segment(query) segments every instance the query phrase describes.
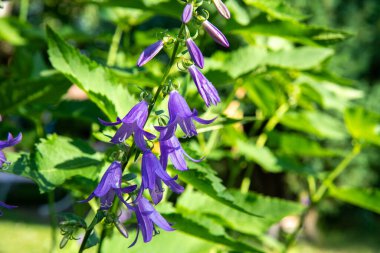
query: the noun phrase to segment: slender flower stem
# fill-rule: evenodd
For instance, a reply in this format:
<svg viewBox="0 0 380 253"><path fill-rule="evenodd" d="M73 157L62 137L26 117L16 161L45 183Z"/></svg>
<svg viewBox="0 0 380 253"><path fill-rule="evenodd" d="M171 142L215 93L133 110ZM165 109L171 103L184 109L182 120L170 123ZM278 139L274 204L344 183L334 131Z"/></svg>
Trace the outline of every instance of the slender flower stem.
<svg viewBox="0 0 380 253"><path fill-rule="evenodd" d="M20 5L19 20L23 22L26 22L27 20L29 5L29 0L21 0Z"/></svg>
<svg viewBox="0 0 380 253"><path fill-rule="evenodd" d="M53 191L49 191L48 194L48 204L50 217L51 231L51 247L50 252L55 252L56 247L57 243L57 239L56 235L57 231L57 219L55 211L54 201L55 201L54 197L54 193Z"/></svg>
<svg viewBox="0 0 380 253"><path fill-rule="evenodd" d="M351 151L335 168L326 178L322 183L322 185L315 191L315 184L314 180L308 179L309 191L309 195L312 202L303 212L300 218L300 222L297 227L295 231L291 234L287 240L286 239L285 246L283 252L287 252L289 248L293 245L298 235L301 231L305 222L306 217L309 212L313 207L317 206L324 197L328 189L333 183L336 178L344 172L347 167L356 156L360 153L361 149L361 143L355 143Z"/></svg>
<svg viewBox="0 0 380 253"><path fill-rule="evenodd" d="M355 143L352 150L351 151L338 165L327 177L323 182L319 189L316 192L312 197L313 202L319 202L323 197L328 189L332 184L335 179L341 174L342 174L347 167L354 158L360 153L361 149L361 144L357 143Z"/></svg>
<svg viewBox="0 0 380 253"><path fill-rule="evenodd" d="M156 91L152 101L149 106L148 111L148 119L156 103L159 96L165 85L165 83L169 75L171 69L174 64L179 47L180 43L179 39L182 34L184 29L184 25L182 24L179 31L177 40L175 43L171 57L169 63L163 76L160 82L158 89ZM102 220L98 220L96 215L90 224L95 224L87 229L80 248L78 253L84 252L83 251L86 243L96 224ZM126 157L125 161L122 165L122 171L124 171L129 161L136 149L134 142L126 155L124 154ZM115 213L119 205L119 201L116 197L111 208L111 213ZM102 235L99 243L98 252L101 252L102 241L103 241L107 232L105 227L102 232Z"/></svg>
<svg viewBox="0 0 380 253"><path fill-rule="evenodd" d="M121 38L122 37L123 29L121 25L117 25L115 32L113 36L107 59L107 65L110 66L114 66L116 62L117 53Z"/></svg>
<svg viewBox="0 0 380 253"><path fill-rule="evenodd" d="M265 146L268 136L267 134L272 131L279 122L283 116L289 109L289 103L285 103L278 107L278 108L274 114L269 120L265 126L263 131L259 136L257 139L256 144L257 147L261 148ZM253 174L254 166L249 166L242 181L240 189L242 193L247 193L250 187L252 174Z"/></svg>

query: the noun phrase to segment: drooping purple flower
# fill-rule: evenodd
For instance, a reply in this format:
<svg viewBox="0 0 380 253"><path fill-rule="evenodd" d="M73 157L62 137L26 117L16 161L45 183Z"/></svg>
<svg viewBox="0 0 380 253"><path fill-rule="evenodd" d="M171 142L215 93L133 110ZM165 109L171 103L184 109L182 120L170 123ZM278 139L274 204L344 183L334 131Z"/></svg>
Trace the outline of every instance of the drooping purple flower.
<svg viewBox="0 0 380 253"><path fill-rule="evenodd" d="M151 140L155 139L155 135L152 134L143 130L145 124L148 116L148 103L143 100L134 106L123 119L117 118L117 122L107 122L103 120L99 119L102 124L106 126L112 126L122 124L115 134L111 140L113 144L122 143L134 133L134 139L137 146L142 150L146 150L146 144L144 140L144 135L147 139Z"/></svg>
<svg viewBox="0 0 380 253"><path fill-rule="evenodd" d="M143 236L143 241L146 243L152 240L153 235L158 234L154 224L166 231L172 231L174 230L171 226L154 208L148 200L141 196L138 200L136 206L132 207L135 212L138 224L136 237L133 243L128 247L132 247L137 241L139 235L140 229Z"/></svg>
<svg viewBox="0 0 380 253"><path fill-rule="evenodd" d="M0 207L4 208L9 209L17 208L17 206L9 205L5 203L0 201ZM4 215L3 214L1 210L0 211L0 216Z"/></svg>
<svg viewBox="0 0 380 253"><path fill-rule="evenodd" d="M187 44L188 51L191 57L194 62L198 67L203 68L204 66L204 59L203 55L201 51L197 46L194 41L190 38L189 37L186 41L186 46Z"/></svg>
<svg viewBox="0 0 380 253"><path fill-rule="evenodd" d="M230 19L230 13L228 9L224 3L220 0L213 0L213 2L215 6L220 14L222 16L227 19Z"/></svg>
<svg viewBox="0 0 380 253"><path fill-rule="evenodd" d="M206 31L213 39L214 41L224 47L229 47L229 43L228 41L222 32L216 27L207 20L205 20L202 24L203 27Z"/></svg>
<svg viewBox="0 0 380 253"><path fill-rule="evenodd" d="M180 126L186 137L191 137L198 134L197 133L193 120L194 120L202 124L209 124L213 122L216 118L209 120L205 120L198 117L198 112L194 109L192 113L190 109L183 97L176 91L172 91L170 94L168 105L169 114L170 118L168 123L166 127L160 126L154 127L160 132L167 132L160 136L160 140L167 140L171 138L174 134L176 130L177 124Z"/></svg>
<svg viewBox="0 0 380 253"><path fill-rule="evenodd" d="M182 21L185 25L186 24L191 20L193 12L193 5L191 3L187 3L183 11L182 17Z"/></svg>
<svg viewBox="0 0 380 253"><path fill-rule="evenodd" d="M132 207L124 200L123 195L129 193L133 192L137 187L136 185L125 187L121 187L122 179L122 172L121 163L118 161L114 161L109 167L103 176L100 182L94 191L90 195L87 199L80 201L80 203L87 202L91 200L92 198L96 197L100 198L101 208L105 210L109 209L112 205L115 195L129 208Z"/></svg>
<svg viewBox="0 0 380 253"><path fill-rule="evenodd" d="M195 162L200 162L202 159L197 160L190 157L183 149L178 139L174 134L172 137L166 140L161 140L159 141L160 145L160 152L161 150L160 160L162 167L166 169L169 157L171 161L175 168L182 171L188 169L187 166L184 155L185 156L187 157L191 160ZM166 131L165 130L161 132L161 136L165 136L166 135Z"/></svg>
<svg viewBox="0 0 380 253"><path fill-rule="evenodd" d="M191 65L188 69L191 76L197 88L199 93L205 102L208 108L211 104L217 105L220 101L221 101L217 91L210 81L205 77L195 65Z"/></svg>
<svg viewBox="0 0 380 253"><path fill-rule="evenodd" d="M143 152L141 169L142 173L142 180L140 194L141 195L143 189L149 189L151 197L155 204L158 204L161 200L163 196L159 194L163 192L162 191L161 180L174 192L179 193L183 192L184 188L180 185L175 182L177 176L173 178L169 176L167 172L162 166L157 158L149 149Z"/></svg>
<svg viewBox="0 0 380 253"><path fill-rule="evenodd" d="M164 44L162 40L160 40L147 47L141 54L138 60L137 65L139 68L148 62L160 52L163 47Z"/></svg>
<svg viewBox="0 0 380 253"><path fill-rule="evenodd" d="M4 163L8 164L10 162L7 162L6 157L2 149L9 147L11 147L17 144L21 141L22 137L22 135L20 132L14 139L11 133L8 133L8 135L7 140L1 141L0 142L0 169Z"/></svg>

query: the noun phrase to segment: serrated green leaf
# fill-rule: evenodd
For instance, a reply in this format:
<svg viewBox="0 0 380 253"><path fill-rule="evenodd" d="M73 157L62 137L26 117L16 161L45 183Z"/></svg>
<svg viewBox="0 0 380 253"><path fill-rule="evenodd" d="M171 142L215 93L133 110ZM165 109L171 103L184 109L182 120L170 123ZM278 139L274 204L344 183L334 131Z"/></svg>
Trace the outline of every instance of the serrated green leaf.
<svg viewBox="0 0 380 253"><path fill-rule="evenodd" d="M195 212L218 217L224 226L242 233L253 235L260 236L268 230L270 226L278 222L283 218L289 215L300 215L305 208L301 204L280 199L268 197L253 193L252 192L244 194L238 191L229 191L240 205L244 206L248 209L261 215L263 217L254 217L238 211L211 198L199 192L187 190L179 198L176 206L182 213L191 212Z"/></svg>
<svg viewBox="0 0 380 253"><path fill-rule="evenodd" d="M0 84L0 107L3 113L18 109L23 106L30 106L34 108L38 106L43 109L46 109L46 104L57 103L69 87L69 83L61 74L54 74L41 77L15 81L7 81Z"/></svg>
<svg viewBox="0 0 380 253"><path fill-rule="evenodd" d="M337 140L341 140L346 137L346 133L343 124L337 119L325 113L320 112L316 111L302 111L298 112L289 112L284 115L281 119L281 124L293 129L312 134L317 136L317 137Z"/></svg>
<svg viewBox="0 0 380 253"><path fill-rule="evenodd" d="M380 214L380 189L362 189L345 187L339 188L332 186L328 189L331 196L338 199L351 204L358 206L362 208L367 209Z"/></svg>
<svg viewBox="0 0 380 253"><path fill-rule="evenodd" d="M296 8L292 8L288 3L283 0L244 0L244 2L248 5L252 6L266 13L273 18L283 20L291 21L295 21L300 20L305 18L305 16L299 12Z"/></svg>
<svg viewBox="0 0 380 253"><path fill-rule="evenodd" d="M366 110L365 108L359 107L352 107L346 109L344 116L346 127L354 139L366 141L373 144L380 145L380 114Z"/></svg>
<svg viewBox="0 0 380 253"><path fill-rule="evenodd" d="M217 176L215 171L211 169L204 161L202 165L193 163L189 166L189 170L183 171L175 171L179 174L179 178L189 184L193 185L196 189L201 191L218 201L231 206L231 207L243 212L247 212L246 210L238 205L236 205L234 199L231 194L226 191L226 187L222 184L222 180ZM255 215L255 213L248 212L251 215Z"/></svg>
<svg viewBox="0 0 380 253"><path fill-rule="evenodd" d="M41 142L36 145L36 153L30 155L22 153L16 161L12 163L7 172L27 177L36 182L39 187L41 193L53 190L57 187L62 185L67 180L76 176L94 180L97 176L103 164L101 154L97 153L86 143L79 140L75 140L65 137L54 135L50 135L45 139L41 139Z"/></svg>
<svg viewBox="0 0 380 253"><path fill-rule="evenodd" d="M102 66L91 60L67 43L48 27L47 29L47 33L49 49L48 51L50 60L54 68L61 72L70 80L86 92L89 97L109 118L113 120L118 116L122 116L137 102L135 98L129 94L128 90L113 72L111 69Z"/></svg>
<svg viewBox="0 0 380 253"><path fill-rule="evenodd" d="M248 47L244 47L232 52L227 53L223 52L218 52L208 59L206 59L205 70L219 70L228 73L232 78L236 78L253 70L263 63L267 54L266 49L250 46Z"/></svg>
<svg viewBox="0 0 380 253"><path fill-rule="evenodd" d="M274 20L269 20L264 16L260 16L257 18L252 20L248 25L244 26L238 24L231 21L226 25L225 30L246 35L247 36L252 36L252 34L268 36L277 36L295 42L313 46L319 46L335 44L339 42L343 41L352 36L352 35L345 32L330 29L322 27L306 25L306 24L295 22Z"/></svg>

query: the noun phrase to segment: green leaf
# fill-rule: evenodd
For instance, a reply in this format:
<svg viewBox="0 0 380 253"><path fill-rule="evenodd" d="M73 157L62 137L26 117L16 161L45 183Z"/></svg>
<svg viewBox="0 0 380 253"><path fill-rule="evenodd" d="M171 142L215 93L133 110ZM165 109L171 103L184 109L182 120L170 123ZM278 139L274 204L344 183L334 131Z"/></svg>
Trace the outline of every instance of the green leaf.
<svg viewBox="0 0 380 253"><path fill-rule="evenodd" d="M312 174L314 173L311 167L304 166L300 165L293 160L285 157L279 157L272 153L268 147L258 147L253 141L245 140L247 141L242 140L238 140L236 144L237 148L238 148L237 152L245 157L249 161L253 161L266 171L274 173L278 173L284 171L301 173Z"/></svg>
<svg viewBox="0 0 380 253"><path fill-rule="evenodd" d="M244 0L244 2L248 5L253 6L258 9L266 13L273 18L282 20L295 21L306 18L305 17L305 16L300 13L296 8L292 8L288 3L282 0Z"/></svg>
<svg viewBox="0 0 380 253"><path fill-rule="evenodd" d="M165 214L164 216L174 224L173 227L186 233L209 241L218 243L229 247L236 250L252 252L264 252L258 245L250 245L246 243L238 241L231 236L227 234L225 228L221 225L214 219L208 217L195 212L187 215L177 213Z"/></svg>
<svg viewBox="0 0 380 253"><path fill-rule="evenodd" d="M318 66L324 61L328 58L333 55L334 51L328 48L308 47L302 47L300 48L292 48L294 49L280 51L269 54L266 60L266 64L277 67L289 69L307 70Z"/></svg>
<svg viewBox="0 0 380 253"><path fill-rule="evenodd" d="M5 41L13 45L17 46L24 45L26 41L24 37L20 34L20 29L19 31L18 26L21 24L16 25L16 21L11 18L0 18L0 41Z"/></svg>
<svg viewBox="0 0 380 253"><path fill-rule="evenodd" d="M290 215L300 215L305 208L301 204L276 198L268 197L253 193L252 192L244 194L238 191L230 191L240 205L245 206L247 210L260 214L263 217L255 217L241 212L234 209L229 206L216 201L208 196L199 192L187 190L179 197L176 207L184 213L188 212L199 213L213 217L217 217L223 225L231 229L244 233L252 235L260 236L264 233L274 224L278 222L283 218Z"/></svg>
<svg viewBox="0 0 380 253"><path fill-rule="evenodd" d="M380 114L373 112L369 111L362 107L352 107L346 109L344 116L346 126L353 138L371 143L373 144L380 145Z"/></svg>
<svg viewBox="0 0 380 253"><path fill-rule="evenodd" d="M330 29L322 27L306 25L302 23L276 20L273 21L262 15L254 19L246 26L240 25L231 21L226 25L225 30L235 33L243 34L249 38L253 35L275 36L284 38L288 40L306 45L317 46L330 45L343 41L352 36L352 35L345 32Z"/></svg>
<svg viewBox="0 0 380 253"><path fill-rule="evenodd" d="M212 57L206 60L205 66L205 70L220 70L225 72L229 74L232 78L236 78L242 75L250 72L256 68L263 63L267 54L266 49L250 46L248 47L244 47L232 52L227 53L223 52L219 52L215 53Z"/></svg>
<svg viewBox="0 0 380 253"><path fill-rule="evenodd" d="M380 189L368 189L350 188L346 187L342 188L337 188L333 186L329 188L329 192L331 196L338 199L351 204L358 206L362 208L367 209L380 214Z"/></svg>
<svg viewBox="0 0 380 253"><path fill-rule="evenodd" d="M336 140L341 140L346 137L346 133L343 124L337 119L325 113L320 112L316 111L301 111L299 112L289 112L284 115L281 119L281 124L293 129L312 134L318 137L322 138L326 138Z"/></svg>
<svg viewBox="0 0 380 253"><path fill-rule="evenodd" d="M48 26L47 31L49 50L48 49L49 58L54 68L63 73L69 80L78 85L81 89L85 91L91 100L113 121L118 116L122 116L137 102L135 98L129 94L127 87L125 87L114 72L110 69L102 66L83 55L76 49L68 44L53 31Z"/></svg>
<svg viewBox="0 0 380 253"><path fill-rule="evenodd" d="M109 240L105 240L102 249L104 249L104 252L111 252L120 253L125 252L127 248L128 253L132 253L153 252L151 253L160 252L162 248L165 253L178 253L180 248L180 253L209 253L213 247L215 249L215 243L189 235L177 230L176 231L168 232L160 229L160 234L154 236L152 240L148 243L143 242L141 237L134 246L128 249L136 235L136 231L129 231L130 233L129 239L126 239L118 234L117 231L114 231L113 236Z"/></svg>
<svg viewBox="0 0 380 253"><path fill-rule="evenodd" d="M14 81L7 81L0 84L0 107L3 113L17 109L23 106L27 106L26 110L30 109L30 106L35 107L39 106L41 108L46 109L45 105L55 103L62 97L69 87L69 82L61 75L56 73L50 75L29 79Z"/></svg>
<svg viewBox="0 0 380 253"><path fill-rule="evenodd" d="M255 213L248 212L243 208L235 203L234 199L231 194L226 191L226 187L222 184L222 180L217 176L215 171L210 168L205 162L201 164L192 163L189 167L189 170L183 171L175 171L179 174L179 178L183 181L194 186L198 190L203 192L216 200L220 202L231 206L231 207L243 212L245 212L251 215L255 215Z"/></svg>
<svg viewBox="0 0 380 253"><path fill-rule="evenodd" d="M27 177L36 182L39 187L41 193L53 190L57 187L62 185L65 181L73 177L81 177L95 180L103 164L101 154L97 153L86 143L79 140L75 140L65 137L54 135L50 135L45 139L41 139L41 142L36 145L36 152L30 156L26 154L20 154L20 157L16 161L12 163L7 172Z"/></svg>

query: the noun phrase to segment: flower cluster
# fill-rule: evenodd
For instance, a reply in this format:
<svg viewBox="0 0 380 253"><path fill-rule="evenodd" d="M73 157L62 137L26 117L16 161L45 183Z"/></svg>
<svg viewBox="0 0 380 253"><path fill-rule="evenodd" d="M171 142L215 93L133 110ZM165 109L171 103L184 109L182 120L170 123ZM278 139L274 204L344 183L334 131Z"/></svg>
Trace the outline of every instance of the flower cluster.
<svg viewBox="0 0 380 253"><path fill-rule="evenodd" d="M156 139L155 135L144 130L148 118L151 110L147 101L143 100L135 105L122 119L117 118L115 122L109 122L99 119L100 123L106 126L120 126L110 141L114 144L124 144L127 139L133 136L134 143L128 152L133 152L133 147L137 148L142 155L141 170L141 186L133 185L122 187L122 176L126 161L114 161L104 174L96 188L84 202L88 201L95 197L100 197L101 209L108 210L112 205L114 198L117 197L128 209L134 213L138 223L136 239L131 246L135 244L139 233L141 230L144 242L149 242L153 235L157 233L155 225L166 231L173 231L172 227L155 209L149 200L143 196L146 189L154 205L159 204L163 198L164 184L178 195L185 190L177 181L178 176L170 176L167 171L169 159L176 170L183 171L188 169L185 157L195 162L202 161L190 157L184 150L175 134L178 127L183 131L185 137L191 137L197 135L197 130L193 121L203 124L211 124L216 119L201 119L196 110L191 110L185 99L175 89L169 92L168 106L169 118L168 123L154 127L159 133L160 159L150 149L146 142ZM199 2L191 0L187 0L182 16L182 29L175 41L177 49L181 45L186 48L192 62L186 66L199 92L207 107L219 103L220 99L217 91L210 81L200 71L204 66L204 59L201 51L189 34L187 24L192 21L196 22L219 44L225 47L229 46L227 39L219 30L204 17L199 14ZM168 41L174 40L166 37L145 48L137 62L138 67L145 65L160 52ZM214 4L221 15L226 18L231 17L228 10L221 0L213 0ZM128 194L132 197L132 201L127 203L122 194ZM153 101L149 101L153 108L157 95ZM167 92L173 87L168 85Z"/></svg>
<svg viewBox="0 0 380 253"><path fill-rule="evenodd" d="M8 165L10 164L7 160L3 151L2 151L4 148L11 147L17 144L21 141L22 137L22 135L20 132L17 137L13 137L11 133L8 133L8 137L7 140L1 141L0 142L0 168L4 167L2 166L4 165ZM0 201L0 207L10 209L16 208L16 206L6 204L6 203ZM0 209L0 216L2 216L2 213Z"/></svg>

